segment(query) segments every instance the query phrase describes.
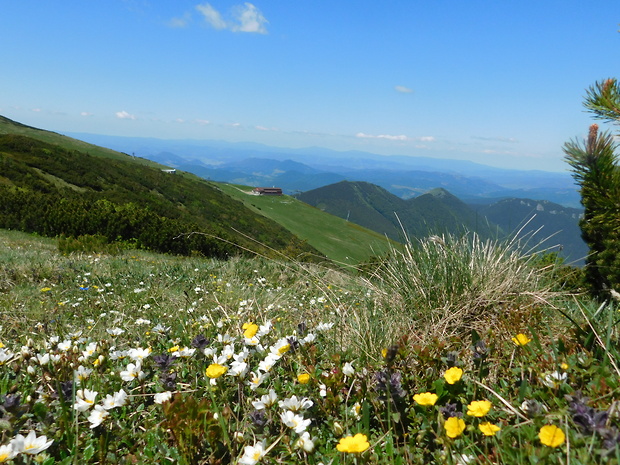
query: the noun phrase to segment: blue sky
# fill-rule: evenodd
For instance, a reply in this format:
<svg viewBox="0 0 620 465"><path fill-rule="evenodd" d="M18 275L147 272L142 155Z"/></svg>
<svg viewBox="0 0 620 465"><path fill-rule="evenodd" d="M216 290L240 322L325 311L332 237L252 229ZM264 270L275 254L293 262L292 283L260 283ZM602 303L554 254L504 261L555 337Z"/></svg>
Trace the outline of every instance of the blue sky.
<svg viewBox="0 0 620 465"><path fill-rule="evenodd" d="M284 147L320 146L339 150L363 150L375 153L465 159L495 166L529 169L566 170L561 147L566 140L585 135L592 118L583 111L582 100L586 88L598 80L620 76L620 2L616 0L439 0L329 1L319 0L185 1L113 0L102 2L75 0L37 2L24 0L2 2L0 63L0 114L27 124L64 133L75 132L174 139L210 139L257 142Z"/></svg>

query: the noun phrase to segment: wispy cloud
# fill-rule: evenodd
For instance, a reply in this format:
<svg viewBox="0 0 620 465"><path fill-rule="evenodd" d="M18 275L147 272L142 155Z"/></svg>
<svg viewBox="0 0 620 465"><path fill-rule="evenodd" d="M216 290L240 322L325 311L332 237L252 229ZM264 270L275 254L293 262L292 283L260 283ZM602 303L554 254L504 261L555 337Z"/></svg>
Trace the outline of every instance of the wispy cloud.
<svg viewBox="0 0 620 465"><path fill-rule="evenodd" d="M394 87L395 90L400 93L413 93L413 90L407 87L399 85L398 85Z"/></svg>
<svg viewBox="0 0 620 465"><path fill-rule="evenodd" d="M196 8L204 17L205 21L211 26L216 29L224 29L228 27L227 22L223 20L223 19L219 12L212 7L209 3L201 5L197 5Z"/></svg>
<svg viewBox="0 0 620 465"><path fill-rule="evenodd" d="M93 114L89 112L82 112L81 111L80 116L85 117L89 117L93 116Z"/></svg>
<svg viewBox="0 0 620 465"><path fill-rule="evenodd" d="M237 5L232 8L229 20L225 19L220 12L215 9L211 4L207 3L197 5L196 8L202 15L207 23L212 27L219 30L228 30L236 32L256 33L265 34L267 33L266 25L268 21L257 7L247 1L242 5Z"/></svg>
<svg viewBox="0 0 620 465"><path fill-rule="evenodd" d="M209 125L211 122L209 120L201 119L196 119L195 122L200 125Z"/></svg>
<svg viewBox="0 0 620 465"><path fill-rule="evenodd" d="M278 132L279 130L278 128L272 127L271 128L259 125L256 125L255 128L256 130L265 131L269 131Z"/></svg>
<svg viewBox="0 0 620 465"><path fill-rule="evenodd" d="M395 141L410 141L429 142L433 142L436 140L434 136L411 137L404 135L395 135L383 134L373 135L360 132L356 134L356 138L373 139L379 139Z"/></svg>
<svg viewBox="0 0 620 465"><path fill-rule="evenodd" d="M472 136L472 139L485 141L496 142L512 143L516 143L519 141L515 138L503 137L492 137L476 136Z"/></svg>
<svg viewBox="0 0 620 465"><path fill-rule="evenodd" d="M191 20L191 13L187 13L181 17L175 17L168 21L168 26L169 26L173 28L184 28L188 26L188 25Z"/></svg>
<svg viewBox="0 0 620 465"><path fill-rule="evenodd" d="M115 114L117 118L122 119L136 120L137 119L136 116L129 113L123 110L123 111L116 112Z"/></svg>
<svg viewBox="0 0 620 465"><path fill-rule="evenodd" d="M360 132L356 134L357 139L358 138L373 139L382 139L398 141L406 141L410 139L405 135L385 135L387 134L374 135L366 134L362 132Z"/></svg>

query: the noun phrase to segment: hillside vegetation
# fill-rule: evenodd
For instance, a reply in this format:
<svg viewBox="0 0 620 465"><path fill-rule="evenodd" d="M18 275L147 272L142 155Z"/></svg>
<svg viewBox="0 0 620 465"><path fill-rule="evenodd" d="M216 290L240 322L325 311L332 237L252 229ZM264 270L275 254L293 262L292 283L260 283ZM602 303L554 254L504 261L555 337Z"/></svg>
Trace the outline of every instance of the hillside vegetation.
<svg viewBox="0 0 620 465"><path fill-rule="evenodd" d="M375 255L385 255L391 248L390 241L384 236L372 230L360 226L354 222L348 221L328 213L324 212L290 196L257 196L249 194L253 188L246 186L241 186L223 183L219 185L222 190L258 213L272 219L286 228L298 237L325 255L342 264L354 265L366 260Z"/></svg>
<svg viewBox="0 0 620 465"><path fill-rule="evenodd" d="M137 246L165 252L187 254L196 252L208 256L224 257L252 251L270 256L277 252L296 257L305 254L309 258L321 256L316 250L302 242L284 228L261 215L257 215L210 184L193 177L169 174L122 157L115 159L92 155L17 134L0 134L0 196L3 200L0 206L0 227L15 229L51 236L65 235L75 237L86 235L104 236L108 241L124 241Z"/></svg>
<svg viewBox="0 0 620 465"><path fill-rule="evenodd" d="M535 260L499 243L481 241L476 237L437 237L394 250L375 272L362 276L294 261L239 257L226 260L156 254L142 250L126 250L117 255L57 252L57 241L0 229L0 411L0 457L7 463L78 464L335 464L559 464L620 463L620 421L616 413L620 376L616 306L595 304L583 296L569 296Z"/></svg>
<svg viewBox="0 0 620 465"><path fill-rule="evenodd" d="M342 181L338 183L298 194L297 198L322 210L383 234L395 240L403 240L404 236L422 238L435 234L462 234L468 231L473 232L484 238L491 238L497 234L493 227L468 206L444 189L439 188L412 199L404 200L376 185L365 182Z"/></svg>

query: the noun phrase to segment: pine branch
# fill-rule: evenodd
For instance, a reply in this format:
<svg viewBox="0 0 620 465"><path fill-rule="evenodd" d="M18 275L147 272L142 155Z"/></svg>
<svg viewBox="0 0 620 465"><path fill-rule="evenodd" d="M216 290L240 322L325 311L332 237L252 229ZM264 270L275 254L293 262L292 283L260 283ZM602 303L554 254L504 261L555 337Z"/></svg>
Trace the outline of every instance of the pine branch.
<svg viewBox="0 0 620 465"><path fill-rule="evenodd" d="M589 88L586 95L584 103L585 108L593 113L595 118L614 123L620 123L620 87L617 80L611 78L604 81L598 82Z"/></svg>

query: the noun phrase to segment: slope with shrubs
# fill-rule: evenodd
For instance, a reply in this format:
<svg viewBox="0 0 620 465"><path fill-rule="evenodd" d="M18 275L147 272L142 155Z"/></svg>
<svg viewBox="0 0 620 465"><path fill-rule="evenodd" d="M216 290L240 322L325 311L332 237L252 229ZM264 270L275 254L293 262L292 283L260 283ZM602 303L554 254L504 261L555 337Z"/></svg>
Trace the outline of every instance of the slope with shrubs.
<svg viewBox="0 0 620 465"><path fill-rule="evenodd" d="M208 183L191 177L170 174L133 162L94 156L53 145L22 135L6 134L0 136L0 197L4 200L0 205L0 227L16 229L52 236L100 235L111 241L122 241L159 251L185 254L196 252L209 256L225 257L249 250L269 255L275 251L294 256L305 254L309 257L320 254L274 222L249 210Z"/></svg>

